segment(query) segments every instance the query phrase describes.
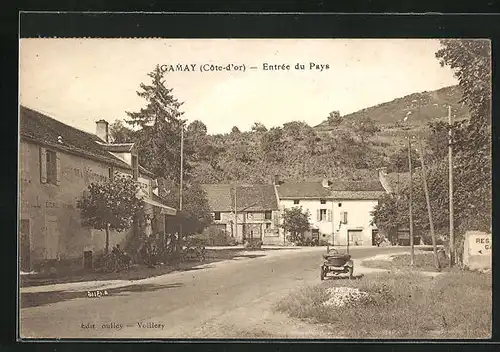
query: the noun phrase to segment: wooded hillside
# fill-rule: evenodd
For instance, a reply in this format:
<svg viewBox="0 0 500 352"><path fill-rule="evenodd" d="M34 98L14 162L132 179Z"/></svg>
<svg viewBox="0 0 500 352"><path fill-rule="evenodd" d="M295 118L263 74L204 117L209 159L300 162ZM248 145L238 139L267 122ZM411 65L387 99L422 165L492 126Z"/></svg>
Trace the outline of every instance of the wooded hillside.
<svg viewBox="0 0 500 352"><path fill-rule="evenodd" d="M403 172L406 155L404 151L405 137L409 132L418 133L426 137L429 130L426 123L446 119L447 104L451 104L456 119L468 118L468 109L461 104L461 93L457 85L430 92L416 93L341 117L337 112L325 113L326 120L318 126L313 127L302 121L294 121L286 123L282 126L269 129L256 122L250 131L241 131L234 126L229 134L207 135L207 127L200 121L194 121L187 126L185 147L191 178L196 183L219 183L235 181L259 183L268 182L277 174L284 179L305 180L325 177L339 179L361 180L376 177L376 168L383 166L390 166L389 172L396 172L395 161L400 160ZM125 126L117 121L110 130L117 141L134 140ZM145 167L148 163L144 160Z"/></svg>

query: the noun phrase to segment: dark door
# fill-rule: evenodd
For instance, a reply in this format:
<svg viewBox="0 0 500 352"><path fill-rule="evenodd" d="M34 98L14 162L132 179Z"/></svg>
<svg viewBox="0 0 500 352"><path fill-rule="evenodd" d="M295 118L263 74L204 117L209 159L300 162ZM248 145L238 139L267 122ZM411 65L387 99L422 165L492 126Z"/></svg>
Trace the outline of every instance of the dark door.
<svg viewBox="0 0 500 352"><path fill-rule="evenodd" d="M31 272L30 249L30 221L26 219L20 219L20 245L19 243L20 250L20 264L21 268L20 269L24 272Z"/></svg>
<svg viewBox="0 0 500 352"><path fill-rule="evenodd" d="M377 245L376 241L377 242L378 229L373 229L372 232L372 246L376 246Z"/></svg>

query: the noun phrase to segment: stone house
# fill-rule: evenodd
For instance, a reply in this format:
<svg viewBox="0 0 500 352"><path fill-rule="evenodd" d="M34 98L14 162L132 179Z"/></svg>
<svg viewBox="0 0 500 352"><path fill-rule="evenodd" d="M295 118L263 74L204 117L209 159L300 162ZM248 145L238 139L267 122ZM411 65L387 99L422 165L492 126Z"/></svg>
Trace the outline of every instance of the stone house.
<svg viewBox="0 0 500 352"><path fill-rule="evenodd" d="M376 227L371 224L372 217L370 213L378 203L378 199L384 194L388 192L384 187L380 179L371 181L330 181L325 179L321 181L305 182L274 182L279 199L279 206L281 211L288 208L301 207L310 213L311 230L305 233L305 237L321 242L326 242L336 245L346 245L348 240L350 245L358 246L374 245L374 238L378 231Z"/></svg>
<svg viewBox="0 0 500 352"><path fill-rule="evenodd" d="M135 180L141 184L145 203L145 211L150 219L143 223L137 223L128 231L120 233L110 232L110 248L116 244L125 244L134 235L156 233L165 229L165 222L171 216L175 216L176 210L162 203L155 190L156 184L152 173L139 165L137 150L133 144L109 144L108 123L103 120L97 121L95 135L73 128L39 112L20 106L19 174L19 248L20 270L28 272L42 262L81 261L84 252L99 252L103 250L105 241L105 232L81 226L80 212L77 208L77 200L81 198L89 185L94 182L104 182L116 173L132 175Z"/></svg>
<svg viewBox="0 0 500 352"><path fill-rule="evenodd" d="M278 201L276 195L274 186L270 184L204 184L203 187L207 196L214 220L211 226L211 230L219 230L232 237L240 243L249 238L260 238L264 244L283 244L283 239L280 235L279 227L279 216Z"/></svg>

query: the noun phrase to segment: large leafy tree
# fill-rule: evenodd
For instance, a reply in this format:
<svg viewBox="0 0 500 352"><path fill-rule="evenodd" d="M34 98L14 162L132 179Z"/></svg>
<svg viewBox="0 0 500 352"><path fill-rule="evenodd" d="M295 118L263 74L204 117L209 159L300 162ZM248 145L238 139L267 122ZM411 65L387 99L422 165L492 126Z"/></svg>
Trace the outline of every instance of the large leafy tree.
<svg viewBox="0 0 500 352"><path fill-rule="evenodd" d="M389 163L388 172L404 173L409 172L408 147L402 147L394 153L389 156ZM412 168L420 167L420 160L416 151L413 147L410 154L411 156L412 164Z"/></svg>
<svg viewBox="0 0 500 352"><path fill-rule="evenodd" d="M182 210L178 212L176 219L170 225L177 227L182 224L182 229L183 235L188 236L196 233L200 233L211 224L213 219L206 193L200 185L195 183L186 183L183 188L183 206ZM178 208L179 202L179 187L174 184L168 184L168 193L164 193L163 197L166 203Z"/></svg>
<svg viewBox="0 0 500 352"><path fill-rule="evenodd" d="M130 129L126 126L125 126L121 120L117 120L110 125L109 131L112 143L131 143L135 142L136 134L134 130Z"/></svg>
<svg viewBox="0 0 500 352"><path fill-rule="evenodd" d="M489 40L477 39L444 39L440 41L441 47L436 53L436 57L442 66L446 65L452 68L461 88L463 92L463 100L469 108L472 122L480 121L477 126L490 124L491 110L491 44Z"/></svg>
<svg viewBox="0 0 500 352"><path fill-rule="evenodd" d="M371 137L377 132L379 131L379 129L375 122L370 117L366 116L364 118L354 124L354 131L358 136L363 144Z"/></svg>
<svg viewBox="0 0 500 352"><path fill-rule="evenodd" d="M285 232L290 234L288 239L293 242L297 242L304 239L304 233L310 229L310 214L307 210L303 211L302 207L294 207L289 209L285 209L283 215L283 222L281 225Z"/></svg>
<svg viewBox="0 0 500 352"><path fill-rule="evenodd" d="M343 119L341 116L339 111L334 111L330 112L328 117L327 118L328 125L331 127L336 127L340 125L343 121Z"/></svg>
<svg viewBox="0 0 500 352"><path fill-rule="evenodd" d="M284 156L283 153L283 130L278 127L273 127L268 131L261 136L260 141L260 145L261 151L264 155L264 159L268 162L281 162Z"/></svg>
<svg viewBox="0 0 500 352"><path fill-rule="evenodd" d="M252 125L251 130L258 133L261 132L267 132L267 127L266 129L265 125L260 122L256 122Z"/></svg>
<svg viewBox="0 0 500 352"><path fill-rule="evenodd" d="M454 164L454 170L456 182L455 193L455 199L457 210L456 219L461 230L472 229L489 231L491 224L491 93L491 45L489 40L447 40L441 40L441 49L435 54L441 64L450 66L453 70L463 94L463 101L468 107L470 111L470 119L460 122L455 129L455 135L453 140L455 153Z"/></svg>
<svg viewBox="0 0 500 352"><path fill-rule="evenodd" d="M139 97L145 99L147 103L145 107L136 112L126 112L130 119L125 121L132 126L138 128L136 142L140 153L139 162L144 166L149 169L157 176L178 179L180 174L180 163L181 131L184 127L184 122L180 117L184 114L179 110L182 104L172 93L173 89L167 88L163 73L158 64L153 71L147 74L151 79L150 84L140 83L140 89L137 93ZM192 154L192 149L186 144L184 152L184 178L188 178L190 169L189 159Z"/></svg>
<svg viewBox="0 0 500 352"><path fill-rule="evenodd" d="M124 175L117 173L113 178L103 183L94 183L90 184L87 191L82 198L77 201L77 206L81 211L81 217L84 226L88 226L98 230L105 230L106 237L105 248L105 253L109 253L109 236L110 230L121 232L130 228L133 222L134 218L143 207L143 202L138 195L139 185L128 175Z"/></svg>
<svg viewBox="0 0 500 352"><path fill-rule="evenodd" d="M454 155L453 159L455 228L459 230L459 235L468 230L491 231L491 133L490 129L491 113L491 53L489 41L481 40L441 40L441 48L436 54L442 65L448 65L453 68L463 94L463 101L469 108L471 118L454 123L452 128L453 134L452 140ZM446 232L449 225L448 200L449 195L447 151L449 126L445 123L437 122L429 125L428 145L431 150L427 175L430 196L436 230ZM402 223L403 219L394 215L394 205L398 204L398 209L407 209L408 199L408 185L403 190L399 204L392 199L384 199L374 210L374 220L377 225ZM418 170L415 177L413 198L415 225L425 230L429 227L426 215L425 199L419 179L421 170ZM408 213L404 210L403 217L407 219Z"/></svg>

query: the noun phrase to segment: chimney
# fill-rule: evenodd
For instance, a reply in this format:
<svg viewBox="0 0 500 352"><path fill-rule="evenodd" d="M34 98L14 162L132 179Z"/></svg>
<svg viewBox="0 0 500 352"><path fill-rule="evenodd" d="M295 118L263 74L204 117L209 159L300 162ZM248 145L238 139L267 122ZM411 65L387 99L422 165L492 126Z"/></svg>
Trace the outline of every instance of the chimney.
<svg viewBox="0 0 500 352"><path fill-rule="evenodd" d="M386 167L382 167L377 169L378 170L378 174L379 180L383 187L387 193L392 193L392 188L389 181L386 176L387 176L387 169Z"/></svg>
<svg viewBox="0 0 500 352"><path fill-rule="evenodd" d="M325 177L322 181L322 185L324 188L328 188L330 185L330 181L327 179Z"/></svg>
<svg viewBox="0 0 500 352"><path fill-rule="evenodd" d="M98 121L96 121L96 135L106 143L109 143L108 122L102 119Z"/></svg>

